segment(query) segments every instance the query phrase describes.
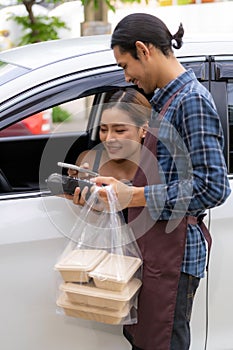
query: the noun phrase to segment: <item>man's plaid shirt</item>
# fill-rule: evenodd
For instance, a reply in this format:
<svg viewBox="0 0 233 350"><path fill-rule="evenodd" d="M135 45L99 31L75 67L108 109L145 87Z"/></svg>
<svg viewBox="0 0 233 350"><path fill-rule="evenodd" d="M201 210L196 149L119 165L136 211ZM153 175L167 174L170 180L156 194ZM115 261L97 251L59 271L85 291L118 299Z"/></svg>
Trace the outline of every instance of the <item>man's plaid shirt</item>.
<svg viewBox="0 0 233 350"><path fill-rule="evenodd" d="M176 79L170 82L166 87L156 90L151 101L152 107L152 114L151 123L158 122L158 115L168 100L177 90L181 89L175 97L165 114L160 124L157 147L157 155L160 172L161 184L154 185L145 187L145 194L149 211L154 220L168 220L172 218L177 218L187 215L197 216L204 213L206 209L215 207L223 203L230 194L230 189L223 152L223 133L219 118L211 95L197 80L192 70L188 70ZM207 251L205 238L199 226L188 224L186 245L182 268L183 272L199 277L204 277Z"/></svg>

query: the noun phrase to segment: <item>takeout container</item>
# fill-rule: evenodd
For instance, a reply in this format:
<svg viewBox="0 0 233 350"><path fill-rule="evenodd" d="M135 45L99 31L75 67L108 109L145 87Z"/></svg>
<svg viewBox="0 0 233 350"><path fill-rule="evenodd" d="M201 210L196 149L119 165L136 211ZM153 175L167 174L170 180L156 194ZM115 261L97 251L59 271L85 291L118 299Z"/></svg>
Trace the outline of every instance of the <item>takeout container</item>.
<svg viewBox="0 0 233 350"><path fill-rule="evenodd" d="M93 278L95 284L98 288L110 290L115 291L122 291L123 289L134 275L141 265L142 264L142 260L136 257L127 256L123 255L112 254L108 254L96 267L96 268L89 272L89 276Z"/></svg>
<svg viewBox="0 0 233 350"><path fill-rule="evenodd" d="M104 258L108 254L105 250L87 249L78 249L70 252L63 260L59 262L55 265L55 269L59 271L62 277L65 282L84 282L82 283L88 282L90 278L88 273L96 267Z"/></svg>
<svg viewBox="0 0 233 350"><path fill-rule="evenodd" d="M90 306L83 304L77 304L70 301L65 293L62 293L59 297L57 301L58 306L63 308L64 312L67 316L83 318L89 320L93 320L99 322L110 324L120 324L128 315L130 311L130 305L126 304L122 309L118 311L105 308Z"/></svg>
<svg viewBox="0 0 233 350"><path fill-rule="evenodd" d="M120 311L128 305L132 305L135 297L142 283L139 279L133 278L129 282L125 288L121 291L112 291L95 287L93 281L85 285L81 284L73 283L63 283L60 287L61 291L65 292L69 300L73 303L84 304L87 306L112 309Z"/></svg>

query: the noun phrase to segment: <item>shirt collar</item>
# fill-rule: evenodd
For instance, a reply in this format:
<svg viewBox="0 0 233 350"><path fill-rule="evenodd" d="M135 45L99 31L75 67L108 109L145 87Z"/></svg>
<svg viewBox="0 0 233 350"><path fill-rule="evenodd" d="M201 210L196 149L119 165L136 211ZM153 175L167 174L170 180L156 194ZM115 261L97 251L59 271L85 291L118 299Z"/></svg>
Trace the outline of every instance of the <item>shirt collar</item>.
<svg viewBox="0 0 233 350"><path fill-rule="evenodd" d="M171 96L184 85L193 80L196 79L195 75L192 69L189 69L183 73L174 80L170 81L165 87L155 90L154 95L151 100L150 102L155 111L160 112L162 108Z"/></svg>

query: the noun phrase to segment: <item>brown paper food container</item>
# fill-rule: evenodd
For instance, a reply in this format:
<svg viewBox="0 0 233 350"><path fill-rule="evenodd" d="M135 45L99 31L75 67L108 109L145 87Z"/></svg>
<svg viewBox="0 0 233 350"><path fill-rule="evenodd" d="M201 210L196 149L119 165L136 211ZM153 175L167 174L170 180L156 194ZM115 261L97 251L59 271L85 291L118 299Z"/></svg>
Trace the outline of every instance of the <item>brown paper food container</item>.
<svg viewBox="0 0 233 350"><path fill-rule="evenodd" d="M85 283L89 281L89 277L88 272L95 268L100 261L102 261L104 257L108 254L105 250L85 249L78 249L70 252L63 260L59 262L55 265L55 269L59 271L62 277L65 282L85 282Z"/></svg>
<svg viewBox="0 0 233 350"><path fill-rule="evenodd" d="M110 324L120 324L125 317L129 314L130 309L128 304L121 310L119 311L103 308L72 303L67 297L65 293L64 293L59 296L57 301L57 305L62 308L67 316L82 318L89 320L93 320L99 322Z"/></svg>
<svg viewBox="0 0 233 350"><path fill-rule="evenodd" d="M67 297L71 302L80 304L84 304L88 306L92 306L117 310L121 310L128 304L132 304L134 297L141 286L142 283L139 279L133 278L128 283L126 287L121 291L112 291L95 287L93 281L85 285L73 283L63 283L60 287L61 290L66 293Z"/></svg>
<svg viewBox="0 0 233 350"><path fill-rule="evenodd" d="M98 266L93 270L89 272L89 276L93 278L95 285L99 288L116 291L122 291L126 285L134 275L141 265L142 264L142 260L136 257L127 256L123 255L112 254L108 254Z"/></svg>

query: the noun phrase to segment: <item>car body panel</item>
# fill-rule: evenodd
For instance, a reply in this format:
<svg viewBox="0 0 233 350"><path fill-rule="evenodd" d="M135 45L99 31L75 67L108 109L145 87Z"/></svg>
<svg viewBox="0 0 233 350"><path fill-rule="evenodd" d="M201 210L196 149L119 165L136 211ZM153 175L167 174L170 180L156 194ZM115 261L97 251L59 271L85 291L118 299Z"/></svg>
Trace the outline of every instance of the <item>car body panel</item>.
<svg viewBox="0 0 233 350"><path fill-rule="evenodd" d="M7 62L20 68L24 67L25 71L30 73L30 79L26 76L20 79L19 85L23 84L26 90L34 86L36 81L38 85L46 81L57 78L58 76L70 74L81 67L83 71L97 67L111 64L116 65L113 53L110 47L110 36L106 35L102 35L85 38L67 39L63 41L62 48L59 40L54 41L52 47L49 42L27 45L24 49L24 53L22 56L20 48L11 49L1 53L0 57L0 61ZM224 55L232 55L232 48L228 40L200 43L200 41L192 41L187 39L188 47L188 51L185 44L176 54L180 57L203 57L215 55L219 56ZM20 88L17 84L17 79L8 81L10 82L6 86L6 90L1 97L0 103L14 94ZM46 55L40 55L40 52L46 52ZM66 66L63 62L66 57ZM53 69L49 68L52 63ZM35 70L35 72L30 72L30 70ZM67 62L67 56L69 59ZM1 77L1 69L0 74Z"/></svg>

